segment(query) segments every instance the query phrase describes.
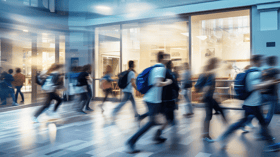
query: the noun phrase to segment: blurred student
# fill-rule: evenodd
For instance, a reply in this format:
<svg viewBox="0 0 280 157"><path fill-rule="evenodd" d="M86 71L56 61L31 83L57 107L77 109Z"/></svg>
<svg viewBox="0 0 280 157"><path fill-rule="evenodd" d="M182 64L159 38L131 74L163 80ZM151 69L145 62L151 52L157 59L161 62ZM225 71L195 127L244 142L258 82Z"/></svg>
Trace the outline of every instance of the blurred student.
<svg viewBox="0 0 280 157"><path fill-rule="evenodd" d="M249 116L253 115L258 119L259 123L261 126L261 133L263 137L262 139L266 141L268 145L266 151L275 151L280 149L279 144L275 144L268 128L268 124L266 123L262 113L261 106L261 90L270 87L271 85L275 85L279 83L278 79L263 81L261 79L261 75L262 75L260 67L262 66L262 56L260 55L256 55L252 56L251 61L252 67L247 70L246 73L245 81L245 85L247 88L247 94L242 108L243 108L245 112L243 118L237 122L231 125L217 140L220 144L221 144L222 148L226 148L226 145L228 141L228 137L235 131L241 127L243 127L247 121Z"/></svg>
<svg viewBox="0 0 280 157"><path fill-rule="evenodd" d="M166 72L164 56L165 56L163 52L159 52L157 55L157 62L159 63L155 64L152 68L149 68L148 77L146 81L145 79L145 85L148 80L147 85L151 87L148 90L145 94L143 100L144 98L145 103L147 104L148 110L149 121L136 133L130 138L126 144L126 145L128 149L128 153L134 153L138 152L135 148L135 144L142 135L147 132L150 128L156 124L156 116L160 111L162 104L162 88L165 86L172 84L172 80L170 79L166 79L166 81L164 81ZM165 141L165 139L160 138L155 140L159 140L161 141L156 141L157 143L161 143ZM146 72L147 69L143 71Z"/></svg>
<svg viewBox="0 0 280 157"><path fill-rule="evenodd" d="M33 122L38 122L38 117L45 111L49 108L52 100L56 100L56 103L54 109L52 113L50 113L53 117L57 117L57 115L55 113L62 102L62 98L56 93L58 88L60 88L63 84L63 79L60 74L59 71L60 68L62 68L62 65L61 65L54 63L48 70L45 75L46 75L46 79L43 85L42 86L42 90L44 90L46 92L47 96L46 100L44 104L35 114L33 118Z"/></svg>
<svg viewBox="0 0 280 157"><path fill-rule="evenodd" d="M84 107L86 109L84 110L91 111L93 110L89 107L90 99L88 92L88 82L92 82L92 80L89 74L89 73L91 70L91 66L89 65L85 65L82 71L77 78L78 82L78 85L77 85L80 89L80 106L78 110L78 112L86 114L87 113L83 111Z"/></svg>
<svg viewBox="0 0 280 157"><path fill-rule="evenodd" d="M166 138L161 137L161 135L163 131L168 125L168 124L173 125L175 125L175 116L174 112L176 108L176 103L179 95L179 91L180 89L177 80L177 75L171 70L175 67L174 66L171 60L166 63L166 73L164 81L165 81L168 79L172 80L172 84L168 85L163 87L162 92L162 107L161 112L165 115L166 121L160 129L158 129L154 137L154 141L161 142L166 140Z"/></svg>
<svg viewBox="0 0 280 157"><path fill-rule="evenodd" d="M203 140L207 141L208 142L214 142L210 136L209 131L210 133L210 122L212 118L213 114L213 110L214 108L221 113L224 119L224 123L225 122L227 121L224 115L224 113L222 109L221 109L219 105L213 97L214 95L216 81L215 74L219 61L217 58L211 58L206 65L204 73L199 77L195 87L198 91L203 92L203 96L202 99L205 104L206 117L205 118L203 126L203 134L202 136Z"/></svg>
<svg viewBox="0 0 280 157"><path fill-rule="evenodd" d="M101 81L100 85L101 83L101 90L102 88L105 95L104 99L103 100L102 104L99 105L99 107L101 108L102 114L104 111L103 106L109 95L110 94L114 96L114 97L116 96L114 92L113 93L112 85L113 79L111 78L112 74L113 71L111 66L109 65L107 65L105 75L101 78L100 83Z"/></svg>
<svg viewBox="0 0 280 157"><path fill-rule="evenodd" d="M14 82L14 77L12 76L13 70L14 69L9 69L8 72L9 73L4 76L4 92L8 93L7 94L4 98L3 96L2 105L5 105L6 103L6 96L10 94L12 98L13 102L12 105L14 106L18 106L19 104L18 105L15 98L15 94L12 84L13 80Z"/></svg>
<svg viewBox="0 0 280 157"><path fill-rule="evenodd" d="M19 93L22 99L21 103L24 103L24 96L22 92L21 93L21 88L22 88L25 81L25 77L22 73L21 75L21 69L19 68L16 69L16 74L14 75L14 79L13 84L17 90L15 96L15 101L17 102L18 95Z"/></svg>
<svg viewBox="0 0 280 157"><path fill-rule="evenodd" d="M185 70L183 74L182 87L184 91L184 96L186 101L185 110L186 114L183 114L188 117L193 115L194 113L193 114L193 109L190 98L191 91L192 85L191 77L191 73L189 65L189 63L184 63L184 70Z"/></svg>
<svg viewBox="0 0 280 157"><path fill-rule="evenodd" d="M125 104L127 101L131 101L134 112L134 115L137 119L139 115L137 111L135 100L133 94L134 91L133 88L137 90L137 88L135 82L135 69L134 71L135 66L134 61L130 61L128 62L129 68L127 72L126 71L127 75L123 77L127 77L127 82L124 82L127 84L125 88L122 90L124 94L124 96L121 103L115 107L115 108L112 113L113 121L115 121L116 117L117 114L120 110Z"/></svg>
<svg viewBox="0 0 280 157"><path fill-rule="evenodd" d="M86 105L86 110L88 111L92 111L94 110L89 107L89 106L93 95L91 94L93 94L91 85L92 85L93 80L92 79L91 75L92 69L90 64L87 64L89 65L85 65L87 66L89 70L88 71L89 76L87 80L88 83L87 88L89 99L89 100Z"/></svg>

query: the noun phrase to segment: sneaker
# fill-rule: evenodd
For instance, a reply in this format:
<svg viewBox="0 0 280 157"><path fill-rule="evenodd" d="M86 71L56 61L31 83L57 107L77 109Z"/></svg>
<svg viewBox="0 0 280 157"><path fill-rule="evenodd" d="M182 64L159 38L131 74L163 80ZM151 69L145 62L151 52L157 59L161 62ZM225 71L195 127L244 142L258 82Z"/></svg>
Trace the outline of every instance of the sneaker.
<svg viewBox="0 0 280 157"><path fill-rule="evenodd" d="M38 118L34 117L33 118L33 122L35 123L39 123Z"/></svg>
<svg viewBox="0 0 280 157"><path fill-rule="evenodd" d="M156 143L156 144L160 144L165 142L167 139L162 137L157 137L153 139Z"/></svg>
<svg viewBox="0 0 280 157"><path fill-rule="evenodd" d="M24 104L24 101L19 102L22 104Z"/></svg>
<svg viewBox="0 0 280 157"><path fill-rule="evenodd" d="M90 108L87 108L84 110L89 111L94 111L94 110Z"/></svg>
<svg viewBox="0 0 280 157"><path fill-rule="evenodd" d="M280 150L280 146L279 143L274 143L276 144L272 144L265 147L264 150L266 152L275 152Z"/></svg>
<svg viewBox="0 0 280 157"><path fill-rule="evenodd" d="M15 106L19 106L19 104L18 103L14 103L11 105Z"/></svg>
<svg viewBox="0 0 280 157"><path fill-rule="evenodd" d="M135 150L134 146L135 145L128 142L126 145L126 153L131 154L139 153L141 151L139 150Z"/></svg>

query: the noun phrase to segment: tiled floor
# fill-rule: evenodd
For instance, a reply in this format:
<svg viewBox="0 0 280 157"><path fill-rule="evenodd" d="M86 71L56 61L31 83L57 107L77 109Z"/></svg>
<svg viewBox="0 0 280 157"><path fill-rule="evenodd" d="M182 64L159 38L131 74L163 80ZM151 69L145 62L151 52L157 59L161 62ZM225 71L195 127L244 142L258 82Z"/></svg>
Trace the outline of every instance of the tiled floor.
<svg viewBox="0 0 280 157"><path fill-rule="evenodd" d="M178 123L176 127L170 127L164 131L164 136L168 138L166 143L158 145L153 143L152 138L158 126L153 128L148 132L137 142L136 147L142 151L138 154L126 154L124 144L128 138L132 136L138 129L138 125L134 121L131 104L127 103L123 110L119 113L116 125L111 125L110 114L116 103L107 102L104 115L102 115L100 109L96 107L94 111L86 115L81 115L75 112L74 108L77 103L65 103L58 109L59 119L52 119L45 114L42 114L39 119L40 123L32 123L32 116L39 106L24 108L0 113L0 157L20 156L31 157L70 157L75 156L86 157L90 156L105 157L167 157L177 157L181 156L194 157L259 157L257 156L271 157L280 156L280 153L263 153L264 143L254 139L254 133L242 134L242 131L237 131L229 144L228 150L221 150L218 143L206 143L202 141L200 137L202 128L201 128L204 116L204 110L201 108L196 108L194 117L189 119L182 117L182 110L176 111ZM219 116L214 115L211 125L211 135L215 138L225 130L227 126L223 124ZM272 131L277 141L279 141L280 115L275 115L271 124ZM237 110L226 110L231 124L241 117L242 112ZM147 109L139 98L137 105L140 113L144 113ZM91 107L96 106L100 102L92 102ZM253 125L257 126L258 124L255 120ZM143 120L142 125L147 121ZM184 109L181 105L179 109Z"/></svg>

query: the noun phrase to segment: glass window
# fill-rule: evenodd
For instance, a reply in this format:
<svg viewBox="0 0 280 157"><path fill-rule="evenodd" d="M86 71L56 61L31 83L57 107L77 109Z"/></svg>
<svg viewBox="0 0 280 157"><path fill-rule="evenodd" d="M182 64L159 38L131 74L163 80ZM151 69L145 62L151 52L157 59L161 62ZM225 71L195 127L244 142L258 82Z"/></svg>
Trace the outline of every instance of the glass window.
<svg viewBox="0 0 280 157"><path fill-rule="evenodd" d="M95 29L95 68L95 78L98 79L102 78L106 73L106 68L107 66L111 66L113 71L111 77L112 75L112 79L116 79L119 77L117 77L120 72L120 25L112 25L114 26L100 27ZM100 84L99 80L96 80L95 85L96 83L96 93L95 97L102 97L104 96L102 91L100 88L99 84ZM113 91L116 95L120 95L120 90L117 85L116 81L112 82Z"/></svg>
<svg viewBox="0 0 280 157"><path fill-rule="evenodd" d="M59 63L61 64L65 64L65 36L60 36L59 43Z"/></svg>
<svg viewBox="0 0 280 157"><path fill-rule="evenodd" d="M160 21L149 23L140 23L122 24L122 69L123 71L128 69L128 61L133 60L136 66L136 73L140 73L146 68L153 65L157 62L156 59L156 54L160 51L170 54L171 60L173 60L174 66L181 66L183 62L189 62L189 30L187 21L181 21L177 19L173 20ZM137 91L135 96L141 96Z"/></svg>
<svg viewBox="0 0 280 157"><path fill-rule="evenodd" d="M194 78L198 78L198 76L202 71L203 68L208 60L213 57L216 57L222 60L217 73L216 78L218 80L216 84L216 92L219 94L224 94L226 95L233 94L233 82L225 80L233 80L237 74L241 72L246 66L250 64L250 10L238 10L240 11L235 11L218 13L192 16L191 20L192 42L192 52L191 56L192 64L192 73ZM192 100L195 101L199 100L199 97L197 93L192 93ZM226 96L224 97L218 97L221 98L220 102L231 100Z"/></svg>

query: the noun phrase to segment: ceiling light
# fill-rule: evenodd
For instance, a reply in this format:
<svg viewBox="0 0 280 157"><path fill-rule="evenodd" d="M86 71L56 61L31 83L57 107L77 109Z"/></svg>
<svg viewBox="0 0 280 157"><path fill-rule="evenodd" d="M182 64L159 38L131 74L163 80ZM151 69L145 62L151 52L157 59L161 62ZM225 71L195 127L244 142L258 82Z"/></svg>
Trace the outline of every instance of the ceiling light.
<svg viewBox="0 0 280 157"><path fill-rule="evenodd" d="M23 32L30 32L27 30L23 30Z"/></svg>
<svg viewBox="0 0 280 157"><path fill-rule="evenodd" d="M110 7L106 6L95 6L95 12L100 13L98 14L108 15L112 15L112 9Z"/></svg>
<svg viewBox="0 0 280 157"><path fill-rule="evenodd" d="M195 36L201 40L203 40L207 39L207 36Z"/></svg>
<svg viewBox="0 0 280 157"><path fill-rule="evenodd" d="M189 36L189 35L188 31L187 33L181 33L182 35Z"/></svg>

